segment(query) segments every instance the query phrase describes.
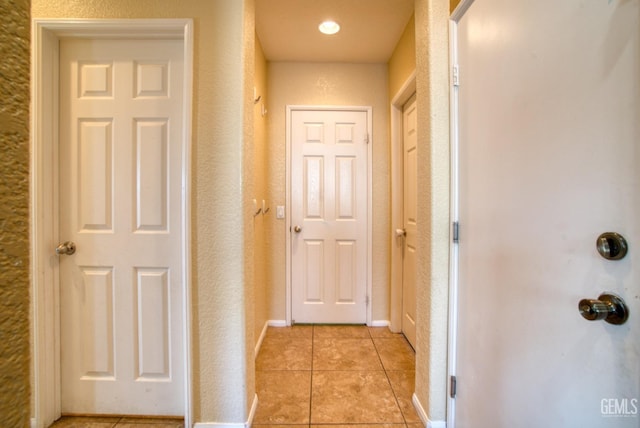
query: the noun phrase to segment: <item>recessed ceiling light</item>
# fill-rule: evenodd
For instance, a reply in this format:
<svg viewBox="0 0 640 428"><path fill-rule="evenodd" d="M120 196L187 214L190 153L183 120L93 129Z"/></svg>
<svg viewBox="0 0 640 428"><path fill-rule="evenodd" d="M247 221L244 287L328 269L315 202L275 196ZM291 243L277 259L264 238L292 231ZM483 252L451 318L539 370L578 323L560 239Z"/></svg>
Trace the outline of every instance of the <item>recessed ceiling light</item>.
<svg viewBox="0 0 640 428"><path fill-rule="evenodd" d="M330 35L338 33L340 29L340 25L336 22L334 21L329 20L322 22L319 26L319 31L323 33L324 34Z"/></svg>

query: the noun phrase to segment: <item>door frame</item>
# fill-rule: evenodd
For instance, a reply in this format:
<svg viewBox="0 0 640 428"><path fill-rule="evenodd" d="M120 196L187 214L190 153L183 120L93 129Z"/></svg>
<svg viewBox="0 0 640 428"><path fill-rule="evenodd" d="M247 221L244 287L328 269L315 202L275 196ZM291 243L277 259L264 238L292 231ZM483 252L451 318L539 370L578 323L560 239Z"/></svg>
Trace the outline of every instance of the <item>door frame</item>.
<svg viewBox="0 0 640 428"><path fill-rule="evenodd" d="M294 111L354 111L367 113L367 131L369 138L367 146L367 265L366 270L367 274L366 283L367 290L366 321L367 325L372 325L372 285L371 281L372 275L372 158L374 139L372 129L372 106L345 106L315 105L286 105L286 205L285 217L286 249L286 326L292 326L292 313L291 248L292 243L291 222L291 143L291 116Z"/></svg>
<svg viewBox="0 0 640 428"><path fill-rule="evenodd" d="M30 183L31 205L31 272L32 398L33 406L31 428L47 427L61 415L60 379L60 325L59 272L57 258L51 253L59 241L58 220L58 189L59 44L60 38L116 38L120 39L163 38L182 40L184 64L183 86L184 90L181 179L182 189L180 205L182 217L181 234L183 297L183 340L180 345L184 354L184 410L185 426L191 426L193 414L191 391L192 379L191 356L191 292L190 288L191 206L191 144L193 73L193 21L189 19L33 19L32 24Z"/></svg>
<svg viewBox="0 0 640 428"><path fill-rule="evenodd" d="M391 144L391 230L389 231L391 243L391 272L390 295L390 331L397 333L402 332L403 292L403 242L398 246L399 240L396 236L395 229L403 227L404 223L404 157L403 144L404 140L403 129L403 108L406 103L416 91L416 71L414 70L407 79L392 99L390 108L391 116L390 126Z"/></svg>
<svg viewBox="0 0 640 428"><path fill-rule="evenodd" d="M450 150L451 154L450 199L450 205L451 221L457 224L459 218L459 92L458 47L458 23L475 0L461 0L450 16L449 27L450 96ZM458 295L459 289L459 246L457 242L453 242L450 246L449 269L449 310L447 366L447 396L446 427L455 428L455 419L456 401L452 394L452 378L457 372Z"/></svg>

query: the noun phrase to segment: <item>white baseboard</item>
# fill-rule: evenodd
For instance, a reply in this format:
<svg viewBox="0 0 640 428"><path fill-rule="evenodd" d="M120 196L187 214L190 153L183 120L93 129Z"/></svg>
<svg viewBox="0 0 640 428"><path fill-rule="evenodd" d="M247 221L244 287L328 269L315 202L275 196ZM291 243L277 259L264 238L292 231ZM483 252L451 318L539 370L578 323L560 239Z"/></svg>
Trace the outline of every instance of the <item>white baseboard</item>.
<svg viewBox="0 0 640 428"><path fill-rule="evenodd" d="M268 320L267 322L269 326L274 327L287 327L287 323L286 320Z"/></svg>
<svg viewBox="0 0 640 428"><path fill-rule="evenodd" d="M30 427L32 428L36 428L37 424L36 418L34 417L35 418L31 418L30 423Z"/></svg>
<svg viewBox="0 0 640 428"><path fill-rule="evenodd" d="M372 320L370 327L387 327L390 325L390 321L386 320Z"/></svg>
<svg viewBox="0 0 640 428"><path fill-rule="evenodd" d="M258 397L256 393L253 401L248 417L247 421L243 423L230 423L208 422L200 422L195 424L193 428L249 428L252 426L258 404Z"/></svg>
<svg viewBox="0 0 640 428"><path fill-rule="evenodd" d="M416 412L424 424L426 428L446 428L446 421L433 421L429 420L426 412L415 393L414 393L412 397L412 401Z"/></svg>
<svg viewBox="0 0 640 428"><path fill-rule="evenodd" d="M255 347L254 356L254 360L258 356L261 346L266 335L267 329L269 325L269 321L266 321L264 325Z"/></svg>

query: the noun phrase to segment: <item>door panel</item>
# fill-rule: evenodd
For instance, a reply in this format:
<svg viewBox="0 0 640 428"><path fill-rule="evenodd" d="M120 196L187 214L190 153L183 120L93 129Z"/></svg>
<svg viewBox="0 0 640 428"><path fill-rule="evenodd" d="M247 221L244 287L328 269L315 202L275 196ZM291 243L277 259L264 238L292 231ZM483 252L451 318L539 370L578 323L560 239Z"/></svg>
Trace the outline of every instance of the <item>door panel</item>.
<svg viewBox="0 0 640 428"><path fill-rule="evenodd" d="M403 273L403 304L402 331L414 348L416 343L416 264L417 260L416 252L417 214L417 117L416 96L414 95L408 100L403 109L403 143L404 159L403 164L404 182L403 202L404 224Z"/></svg>
<svg viewBox="0 0 640 428"><path fill-rule="evenodd" d="M631 252L621 261L606 261L596 252L596 238L604 231L619 231L632 245L640 243L638 176L640 129L640 11L638 2L618 1L514 2L498 0L475 1L458 25L460 79L459 96L459 199L460 223L458 307L456 427L535 427L544 426L616 428L639 427L637 401L640 397L640 301L638 295L640 252ZM584 298L594 298L606 290L625 298L632 316L622 327L581 318L577 303Z"/></svg>
<svg viewBox="0 0 640 428"><path fill-rule="evenodd" d="M183 415L184 392L183 379L182 330L183 322L181 247L182 79L182 41L87 40L62 40L60 53L60 237L77 243L77 253L60 257L61 312L61 404L63 413L107 414Z"/></svg>
<svg viewBox="0 0 640 428"><path fill-rule="evenodd" d="M292 225L300 227L300 231L291 233L292 319L298 323L366 323L368 201L367 203L367 113L348 111L311 111L293 110L291 114L291 211Z"/></svg>

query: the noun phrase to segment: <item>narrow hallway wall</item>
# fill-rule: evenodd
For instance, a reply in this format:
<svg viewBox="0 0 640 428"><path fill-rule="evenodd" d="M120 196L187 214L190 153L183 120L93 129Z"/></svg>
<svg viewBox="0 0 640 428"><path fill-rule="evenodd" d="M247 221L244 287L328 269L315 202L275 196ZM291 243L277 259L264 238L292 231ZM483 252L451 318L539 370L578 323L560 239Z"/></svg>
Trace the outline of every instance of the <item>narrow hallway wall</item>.
<svg viewBox="0 0 640 428"><path fill-rule="evenodd" d="M267 212L262 211L254 217L255 247L254 259L255 263L255 319L254 338L257 345L268 319L268 308L267 293L268 277L266 263L267 259L270 255L266 240L266 224L270 218L275 217L275 209L268 197L267 192L268 187L267 176L268 161L267 156L268 145L267 132L268 117L266 113L266 102L268 98L267 87L267 63L260 44L256 37L255 44L255 67L254 86L256 90L256 96L260 100L254 102L253 108L254 114L254 165L253 169L254 181L254 194L258 205L258 209L262 209L262 201L265 201Z"/></svg>
<svg viewBox="0 0 640 428"><path fill-rule="evenodd" d="M430 420L443 424L446 419L447 387L447 361L450 223L449 210L450 175L449 110L449 78L448 25L450 4L448 0L416 0L416 87L418 108L418 186L419 190L418 201L418 251L421 256L417 274L417 304L420 309L417 315L416 384L416 396Z"/></svg>

